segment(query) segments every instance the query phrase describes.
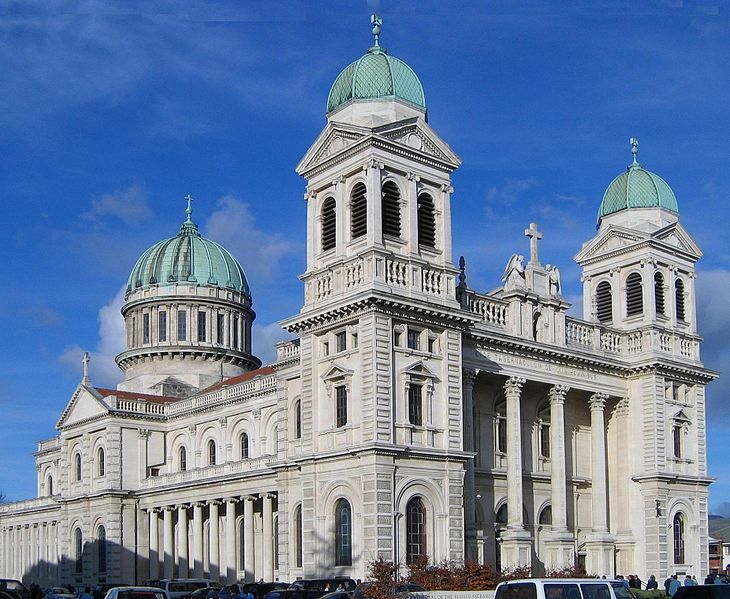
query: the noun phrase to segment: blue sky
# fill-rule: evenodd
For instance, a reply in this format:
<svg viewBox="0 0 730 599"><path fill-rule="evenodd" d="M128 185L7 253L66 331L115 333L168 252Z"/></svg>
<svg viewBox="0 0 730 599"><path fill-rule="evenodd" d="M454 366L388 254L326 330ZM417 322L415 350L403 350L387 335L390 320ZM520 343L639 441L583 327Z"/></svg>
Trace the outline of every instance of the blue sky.
<svg viewBox="0 0 730 599"><path fill-rule="evenodd" d="M5 240L0 246L4 270L0 322L6 335L0 350L2 426L0 490L13 500L35 495L35 441L53 436L55 421L81 377L81 351L92 351L92 382L111 387L118 381L112 358L121 349L119 294L137 257L151 244L175 233L184 216L184 195L196 197L193 216L205 233L237 255L250 279L256 312L255 352L270 360L272 342L283 337L275 323L299 310L303 293L297 275L304 271L305 223L304 182L292 170L324 125L326 96L337 74L371 44L369 14L377 10L384 20L381 43L415 70L425 87L430 123L465 161L454 177L454 256L466 255L470 286L483 291L495 288L509 255L527 251L523 230L533 220L543 232L541 259L559 265L567 296L578 299L580 273L572 258L595 231L595 214L606 186L631 160L629 137L640 138L639 161L668 181L678 197L681 220L706 254L699 264L699 315L705 365L730 373L730 246L727 241L730 187L730 8L726 3L672 0L583 2L535 1L476 2L410 1L164 1L122 2L0 1L0 203ZM726 460L725 434L730 418L723 401L730 389L727 375L708 388L709 472L719 479L710 492L714 511L730 510L730 466Z"/></svg>

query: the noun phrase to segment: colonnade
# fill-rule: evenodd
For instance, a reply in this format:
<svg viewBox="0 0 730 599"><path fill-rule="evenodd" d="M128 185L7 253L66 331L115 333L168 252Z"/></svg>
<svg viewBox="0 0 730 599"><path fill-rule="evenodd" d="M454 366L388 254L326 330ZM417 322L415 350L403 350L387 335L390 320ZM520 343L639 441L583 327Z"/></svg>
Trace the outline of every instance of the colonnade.
<svg viewBox="0 0 730 599"><path fill-rule="evenodd" d="M507 525L501 536L500 550L501 566L507 568L530 565L533 548L533 540L530 533L525 527L523 507L523 456L521 404L522 392L527 379L514 376L508 378L504 384L506 404L506 427ZM546 533L544 562L547 569L560 569L573 564L575 552L575 534L568 528L565 420L564 403L570 387L556 383L549 389L548 396L550 407L550 486L552 521L551 529ZM585 541L587 570L598 574L613 575L614 540L608 529L608 508L605 417L604 410L608 397L606 393L597 392L589 395L587 401L590 412L591 442L591 527ZM470 370L465 376L465 415L465 423L472 423L474 373ZM466 494L473 493L473 476L467 472ZM465 445L473 446L473 435L465 432ZM467 515L467 523L474 517Z"/></svg>
<svg viewBox="0 0 730 599"><path fill-rule="evenodd" d="M59 555L58 522L54 520L46 522L38 522L3 526L1 541L4 556L2 567L2 577L31 580L42 585L51 583L58 577Z"/></svg>
<svg viewBox="0 0 730 599"><path fill-rule="evenodd" d="M251 495L147 508L149 551L149 579L180 577L207 577L232 583L240 579L248 581L262 578L267 581L273 581L275 566L274 539L274 504L277 494L268 492L258 495ZM261 542L255 544L255 503L261 499ZM243 530L239 536L240 511L242 512ZM243 504L242 510L237 507L239 503ZM206 520L208 525L206 537L205 532Z"/></svg>

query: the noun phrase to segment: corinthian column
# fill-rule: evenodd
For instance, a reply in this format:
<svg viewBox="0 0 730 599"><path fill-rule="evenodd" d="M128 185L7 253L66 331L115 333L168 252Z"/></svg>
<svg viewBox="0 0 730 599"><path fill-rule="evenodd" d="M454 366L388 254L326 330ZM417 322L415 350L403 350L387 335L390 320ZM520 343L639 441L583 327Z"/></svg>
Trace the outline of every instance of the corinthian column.
<svg viewBox="0 0 730 599"><path fill-rule="evenodd" d="M219 580L220 576L220 553L219 544L220 540L219 521L219 511L220 501L211 501L209 505L209 564L210 578L214 580Z"/></svg>
<svg viewBox="0 0 730 599"><path fill-rule="evenodd" d="M195 503L193 507L193 577L197 578L201 578L203 574L203 503Z"/></svg>
<svg viewBox="0 0 730 599"><path fill-rule="evenodd" d="M523 521L522 447L521 438L521 417L520 398L525 379L514 377L510 377L505 384L507 428L507 486L508 520L507 528L501 535L502 542L500 546L502 567L507 569L519 567L531 567L532 542L530 535L524 528Z"/></svg>
<svg viewBox="0 0 730 599"><path fill-rule="evenodd" d="M163 548L164 552L163 565L163 570L164 578L173 578L174 574L173 550L174 546L173 534L173 527L172 516L174 507L168 506L163 509Z"/></svg>
<svg viewBox="0 0 730 599"><path fill-rule="evenodd" d="M178 535L177 539L178 553L178 577L185 578L189 576L189 553L188 530L188 506L185 504L178 506Z"/></svg>
<svg viewBox="0 0 730 599"><path fill-rule="evenodd" d="M263 498L263 573L265 581L272 581L274 578L273 533L273 502L275 495L271 493L266 493Z"/></svg>
<svg viewBox="0 0 730 599"><path fill-rule="evenodd" d="M158 544L159 540L158 535L158 518L156 509L148 509L149 519L149 579L159 579L159 549Z"/></svg>
<svg viewBox="0 0 730 599"><path fill-rule="evenodd" d="M475 486L474 458L470 458L466 464L464 487L465 551L467 559L476 560L476 534L475 497L476 493ZM473 395L473 388L477 374L476 370L464 368L462 372L463 398L463 435L464 452L475 452L473 412L474 408Z"/></svg>
<svg viewBox="0 0 730 599"><path fill-rule="evenodd" d="M226 567L226 583L231 584L235 583L237 579L236 546L236 505L237 499L233 498L226 499L225 544L225 558L224 562Z"/></svg>
<svg viewBox="0 0 730 599"><path fill-rule="evenodd" d="M614 554L615 546L613 536L608 532L607 503L606 440L605 435L604 409L608 395L603 393L594 393L589 399L591 422L592 508L592 530L586 537L586 570L594 574L603 575L613 579L614 571Z"/></svg>
<svg viewBox="0 0 730 599"><path fill-rule="evenodd" d="M244 581L254 581L254 532L253 503L256 497L250 496L244 496Z"/></svg>

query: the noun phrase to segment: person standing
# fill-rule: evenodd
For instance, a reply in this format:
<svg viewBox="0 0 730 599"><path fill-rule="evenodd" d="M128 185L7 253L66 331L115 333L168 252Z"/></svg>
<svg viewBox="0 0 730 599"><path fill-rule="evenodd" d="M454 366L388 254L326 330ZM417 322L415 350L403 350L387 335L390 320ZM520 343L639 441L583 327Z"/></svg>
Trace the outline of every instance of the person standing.
<svg viewBox="0 0 730 599"><path fill-rule="evenodd" d="M651 590L659 588L654 574L650 575L648 582L647 580L646 590Z"/></svg>
<svg viewBox="0 0 730 599"><path fill-rule="evenodd" d="M676 593L681 587L681 583L678 579L676 574L672 576L671 581L669 587L669 595L673 597Z"/></svg>

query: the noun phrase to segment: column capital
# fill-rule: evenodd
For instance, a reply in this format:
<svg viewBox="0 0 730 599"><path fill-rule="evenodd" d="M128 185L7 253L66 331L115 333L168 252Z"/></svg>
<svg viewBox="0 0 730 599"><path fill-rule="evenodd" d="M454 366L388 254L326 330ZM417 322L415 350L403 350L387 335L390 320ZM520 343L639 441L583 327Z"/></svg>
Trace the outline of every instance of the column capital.
<svg viewBox="0 0 730 599"><path fill-rule="evenodd" d="M186 503L181 503L183 504L177 504L175 507L179 510L187 510L189 507L190 509L190 504Z"/></svg>
<svg viewBox="0 0 730 599"><path fill-rule="evenodd" d="M197 501L199 502L194 502L190 504L193 509L196 510L200 509L201 511L207 504L207 502L201 501Z"/></svg>
<svg viewBox="0 0 730 599"><path fill-rule="evenodd" d="M221 500L215 499L207 502L209 506L216 505L214 506L219 506L223 504L223 501Z"/></svg>
<svg viewBox="0 0 730 599"><path fill-rule="evenodd" d="M588 398L589 406L591 411L603 411L607 400L609 396L607 393L602 392L598 392L593 394Z"/></svg>
<svg viewBox="0 0 730 599"><path fill-rule="evenodd" d="M474 368L462 368L462 375L464 384L469 386L473 386L478 373L478 370Z"/></svg>
<svg viewBox="0 0 730 599"><path fill-rule="evenodd" d="M278 493L275 491L270 491L263 493L262 496L264 499L268 499L272 500L276 498L277 498Z"/></svg>
<svg viewBox="0 0 730 599"><path fill-rule="evenodd" d="M520 395L522 388L526 382L526 379L514 376L508 378L504 385L505 393L508 395Z"/></svg>
<svg viewBox="0 0 730 599"><path fill-rule="evenodd" d="M241 501L247 502L251 501L250 502L256 501L257 497L256 495L242 495L241 497Z"/></svg>
<svg viewBox="0 0 730 599"><path fill-rule="evenodd" d="M158 514L161 510L161 508L157 507L148 507L150 508L145 508L145 511L149 514L147 515Z"/></svg>
<svg viewBox="0 0 730 599"><path fill-rule="evenodd" d="M564 403L566 395L570 388L568 385L558 384L551 387L548 394L549 398L551 404L556 403Z"/></svg>
<svg viewBox="0 0 730 599"><path fill-rule="evenodd" d="M410 181L414 181L419 182L421 177L413 172L408 172L407 175L407 179Z"/></svg>
<svg viewBox="0 0 730 599"><path fill-rule="evenodd" d="M224 501L228 503L237 503L241 501L241 498L231 496L233 497L226 497Z"/></svg>
<svg viewBox="0 0 730 599"><path fill-rule="evenodd" d="M178 510L176 505L166 505L168 506L163 506L161 509L161 511L170 512Z"/></svg>

